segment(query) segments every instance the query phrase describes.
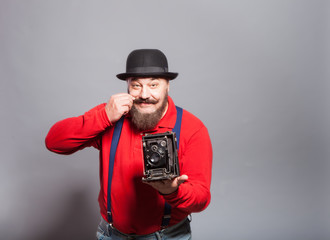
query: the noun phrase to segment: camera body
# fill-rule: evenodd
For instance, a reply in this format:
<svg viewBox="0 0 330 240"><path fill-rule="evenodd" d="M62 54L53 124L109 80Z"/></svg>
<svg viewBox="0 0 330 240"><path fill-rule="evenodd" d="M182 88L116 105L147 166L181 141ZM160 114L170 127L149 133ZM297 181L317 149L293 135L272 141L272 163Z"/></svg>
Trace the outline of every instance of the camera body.
<svg viewBox="0 0 330 240"><path fill-rule="evenodd" d="M143 154L144 164L144 177L141 179L144 181L154 181L158 180L171 179L176 177L180 175L179 170L177 147L176 134L173 132L164 132L166 133L154 134L148 134L142 137Z"/></svg>

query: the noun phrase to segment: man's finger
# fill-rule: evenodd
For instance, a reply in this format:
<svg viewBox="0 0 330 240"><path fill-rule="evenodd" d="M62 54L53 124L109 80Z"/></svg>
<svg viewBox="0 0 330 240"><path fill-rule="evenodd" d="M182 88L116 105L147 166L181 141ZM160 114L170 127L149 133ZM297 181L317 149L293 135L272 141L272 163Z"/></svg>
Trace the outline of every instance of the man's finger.
<svg viewBox="0 0 330 240"><path fill-rule="evenodd" d="M181 184L187 180L188 180L188 176L186 175L182 175L178 177L177 178L178 184Z"/></svg>

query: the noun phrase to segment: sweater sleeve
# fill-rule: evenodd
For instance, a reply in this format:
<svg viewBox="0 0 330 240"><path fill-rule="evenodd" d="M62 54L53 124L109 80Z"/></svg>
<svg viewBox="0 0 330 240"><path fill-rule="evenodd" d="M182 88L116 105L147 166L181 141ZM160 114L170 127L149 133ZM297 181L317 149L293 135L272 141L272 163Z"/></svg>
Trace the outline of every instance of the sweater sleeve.
<svg viewBox="0 0 330 240"><path fill-rule="evenodd" d="M62 120L54 124L49 131L46 137L45 142L47 149L53 152L60 154L70 154L75 152L86 147L93 146L99 149L100 147L100 134L108 127L112 125L108 118L105 111L105 104L101 104L82 115L77 117L73 117Z"/></svg>
<svg viewBox="0 0 330 240"><path fill-rule="evenodd" d="M188 180L179 186L178 190L171 194L163 195L165 200L172 206L188 213L195 212L199 212L205 209L210 202L211 197L210 190L212 167L212 147L210 138L206 127L204 126L190 137L189 141L185 144L184 151L181 155L180 164L181 165L180 174L188 176Z"/></svg>

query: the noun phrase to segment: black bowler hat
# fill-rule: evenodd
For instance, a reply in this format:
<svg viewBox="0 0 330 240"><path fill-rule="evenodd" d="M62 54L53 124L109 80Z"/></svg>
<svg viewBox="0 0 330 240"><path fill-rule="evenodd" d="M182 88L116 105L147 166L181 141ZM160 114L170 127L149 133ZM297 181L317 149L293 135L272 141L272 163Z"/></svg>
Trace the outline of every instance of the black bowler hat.
<svg viewBox="0 0 330 240"><path fill-rule="evenodd" d="M131 52L128 56L126 64L126 73L122 73L117 75L118 79L125 80L130 77L156 77L165 78L171 80L177 77L178 73L168 72L168 64L167 59L163 52L157 49L139 49Z"/></svg>

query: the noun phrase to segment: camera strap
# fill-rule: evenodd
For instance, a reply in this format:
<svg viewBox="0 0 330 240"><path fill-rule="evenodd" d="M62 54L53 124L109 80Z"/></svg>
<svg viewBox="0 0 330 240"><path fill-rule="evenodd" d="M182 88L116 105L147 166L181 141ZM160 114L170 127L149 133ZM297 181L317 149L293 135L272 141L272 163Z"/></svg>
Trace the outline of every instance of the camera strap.
<svg viewBox="0 0 330 240"><path fill-rule="evenodd" d="M109 162L108 184L107 199L107 213L108 221L110 224L113 222L111 210L111 187L113 172L115 157L117 148L119 141L124 120L124 115L121 119L116 122L111 143ZM176 122L174 127L172 131L176 133L177 143L177 150L179 150L180 133L181 127L183 109L177 106L176 105L177 115ZM164 213L164 217L163 215L161 227L164 228L169 225L169 224L171 217L171 205L166 202L165 201Z"/></svg>

